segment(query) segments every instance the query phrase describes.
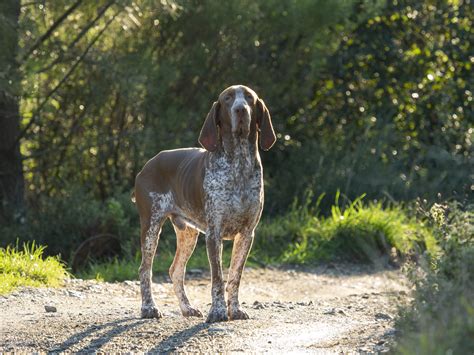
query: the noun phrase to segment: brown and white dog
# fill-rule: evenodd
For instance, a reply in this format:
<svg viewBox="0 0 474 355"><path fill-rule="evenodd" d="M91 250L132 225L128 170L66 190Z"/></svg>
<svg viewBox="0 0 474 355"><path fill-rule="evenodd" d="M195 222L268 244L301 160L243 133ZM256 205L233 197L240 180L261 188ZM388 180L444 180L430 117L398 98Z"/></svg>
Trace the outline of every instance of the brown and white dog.
<svg viewBox="0 0 474 355"><path fill-rule="evenodd" d="M262 150L270 150L276 139L269 112L264 103L251 88L241 85L235 85L224 90L213 104L200 133L199 142L206 149L192 148L163 151L147 162L136 178L134 194L140 218L142 262L139 270L142 300L141 317L146 318L158 318L162 316L153 299L151 288L152 265L162 225L168 217L172 221L177 239L176 255L169 271L183 316L203 316L199 310L191 306L184 288L184 280L186 264L195 247L199 232L206 233L206 243L212 278L212 303L206 322L214 322L238 319L248 319L248 315L239 307L238 292L242 273L254 236L254 231L259 221L263 207L264 195L261 160L258 149L258 142ZM233 240L232 256L226 289L228 298L226 306L222 266L222 239Z"/></svg>

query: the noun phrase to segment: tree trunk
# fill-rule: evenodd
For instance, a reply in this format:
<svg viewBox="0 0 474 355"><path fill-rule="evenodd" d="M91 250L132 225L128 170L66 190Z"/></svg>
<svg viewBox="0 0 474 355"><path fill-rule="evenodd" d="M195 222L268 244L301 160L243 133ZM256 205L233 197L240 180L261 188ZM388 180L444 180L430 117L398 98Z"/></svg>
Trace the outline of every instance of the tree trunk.
<svg viewBox="0 0 474 355"><path fill-rule="evenodd" d="M20 10L20 0L1 0L0 5L0 46L0 223L6 223L23 214L24 200L24 182L19 145L16 141L19 134L19 108L20 80L18 70L17 54L18 48L18 22Z"/></svg>

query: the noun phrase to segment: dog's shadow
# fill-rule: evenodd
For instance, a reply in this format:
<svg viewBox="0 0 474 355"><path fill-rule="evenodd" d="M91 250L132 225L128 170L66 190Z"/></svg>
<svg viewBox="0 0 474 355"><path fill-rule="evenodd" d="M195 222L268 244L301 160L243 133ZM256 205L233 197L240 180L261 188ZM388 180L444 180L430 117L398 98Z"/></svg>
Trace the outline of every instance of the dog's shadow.
<svg viewBox="0 0 474 355"><path fill-rule="evenodd" d="M153 348L146 351L149 353L156 353L171 352L177 350L180 346L185 344L189 340L195 336L195 335L203 330L208 329L212 324L205 323L203 322L177 332L166 338L159 343Z"/></svg>
<svg viewBox="0 0 474 355"><path fill-rule="evenodd" d="M77 353L90 352L95 352L108 342L113 338L119 336L123 333L146 322L148 320L137 318L127 318L108 322L103 324L90 326L86 329L69 337L69 338L49 351L49 353L58 353L67 351L71 351L71 347L82 342L87 338L97 336L86 345L79 349L73 351Z"/></svg>
<svg viewBox="0 0 474 355"><path fill-rule="evenodd" d="M72 351L79 353L86 353L95 352L114 338L118 337L132 329L151 321L147 319L135 318L125 318L98 325L93 325L82 331L72 335L66 340L49 351L50 354ZM173 351L177 349L184 344L198 333L209 328L212 324L203 322L178 331L159 342L156 346L146 351L148 353L157 353ZM83 345L78 349L71 350L71 348L83 342L87 341L87 338L91 338L88 343Z"/></svg>

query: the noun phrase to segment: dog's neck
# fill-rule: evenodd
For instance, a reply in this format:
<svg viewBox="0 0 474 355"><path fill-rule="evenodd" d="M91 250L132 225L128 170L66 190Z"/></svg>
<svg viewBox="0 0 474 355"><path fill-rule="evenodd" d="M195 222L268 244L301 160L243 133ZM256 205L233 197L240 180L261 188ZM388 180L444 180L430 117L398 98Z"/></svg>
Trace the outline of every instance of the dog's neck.
<svg viewBox="0 0 474 355"><path fill-rule="evenodd" d="M257 169L261 168L261 162L256 140L253 142L247 137L239 137L233 135L222 140L222 144L213 155L218 158L225 160L229 166L232 173L237 179L247 179Z"/></svg>

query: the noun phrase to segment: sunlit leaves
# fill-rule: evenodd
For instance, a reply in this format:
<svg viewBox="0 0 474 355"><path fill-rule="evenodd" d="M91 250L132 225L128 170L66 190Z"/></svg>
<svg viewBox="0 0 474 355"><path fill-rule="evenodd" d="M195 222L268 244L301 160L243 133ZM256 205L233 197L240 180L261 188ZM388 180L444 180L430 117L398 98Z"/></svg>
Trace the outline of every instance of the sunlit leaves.
<svg viewBox="0 0 474 355"><path fill-rule="evenodd" d="M474 125L472 98L469 89L473 84L473 73L466 68L471 66L472 32L465 24L471 22L474 17L473 7L468 1L450 2L418 2L406 1L388 1L385 9L359 26L353 33L345 36L339 49L330 61L326 80L317 85L314 99L309 105L309 112L305 112L304 120L312 123L294 127L299 129L293 135L304 142L310 137L331 149L334 138L349 151L358 156L358 165L364 162L364 153L378 156L388 170L398 167L413 170L412 174L404 173L406 184L420 193L426 186L414 186L411 180L434 179L436 169L452 164L466 167L457 171L439 172L439 177L458 191L467 191L467 175L461 172L469 165L469 155L472 149L470 141L462 139L466 131ZM378 147L366 152L361 146L372 145L377 141ZM430 166L433 170L420 169L421 162ZM372 125L369 117L377 117L377 123ZM303 116L296 116L291 122L302 120ZM437 151L438 157L426 153ZM391 132L387 137L384 132L391 128ZM432 176L421 175L427 170Z"/></svg>

